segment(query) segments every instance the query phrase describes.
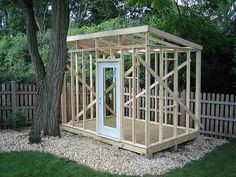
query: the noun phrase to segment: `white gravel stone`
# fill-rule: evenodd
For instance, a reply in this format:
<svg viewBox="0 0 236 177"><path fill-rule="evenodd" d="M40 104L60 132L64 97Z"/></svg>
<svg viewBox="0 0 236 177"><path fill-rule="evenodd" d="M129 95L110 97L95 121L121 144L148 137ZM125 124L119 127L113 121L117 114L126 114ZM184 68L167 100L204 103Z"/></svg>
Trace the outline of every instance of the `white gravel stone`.
<svg viewBox="0 0 236 177"><path fill-rule="evenodd" d="M227 142L226 140L211 138L213 137L206 137L202 135L197 141L193 141L181 146L176 152L166 150L158 153L151 159L147 159L142 156L123 149L119 149L113 146L101 143L91 138L85 137L80 135L76 135L66 132L61 132L61 138L57 137L43 137L41 144L28 144L28 137L29 129L21 131L5 130L0 131L0 153L3 152L30 150L44 152L48 152L59 156L68 158L77 162L88 166L96 170L103 171L107 171L114 174L141 175L147 174L156 175L161 175L175 168L179 168L193 160L197 160L203 157L207 153L213 150L214 148Z"/></svg>

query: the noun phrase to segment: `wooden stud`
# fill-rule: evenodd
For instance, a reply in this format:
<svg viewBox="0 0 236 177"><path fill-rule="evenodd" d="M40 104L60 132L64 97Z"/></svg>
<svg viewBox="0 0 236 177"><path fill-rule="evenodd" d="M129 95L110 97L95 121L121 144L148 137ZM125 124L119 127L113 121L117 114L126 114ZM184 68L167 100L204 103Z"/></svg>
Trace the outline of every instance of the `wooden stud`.
<svg viewBox="0 0 236 177"><path fill-rule="evenodd" d="M93 59L91 54L89 55L90 59L90 87L93 91ZM90 112L90 116L92 120L94 118L93 114L94 110L92 105ZM94 92L90 91L90 103L92 103L93 99L93 93Z"/></svg>
<svg viewBox="0 0 236 177"><path fill-rule="evenodd" d="M96 94L93 89L91 89L89 85L85 83L86 90L87 89L90 91L92 91L93 95L96 96ZM107 104L105 105L108 110L113 114L115 113L113 111ZM83 82L82 78L81 78L78 76L79 81L83 84ZM67 65L67 67L70 71L71 70L70 66ZM72 71L75 77L76 73L76 72ZM76 117L78 117L77 115Z"/></svg>
<svg viewBox="0 0 236 177"><path fill-rule="evenodd" d="M161 143L163 140L163 87L160 83L159 85L159 142ZM163 58L164 52L163 54L162 48L160 52L159 67L159 76L162 81L163 79Z"/></svg>
<svg viewBox="0 0 236 177"><path fill-rule="evenodd" d="M196 51L196 83L195 98L196 102L195 100L195 114L196 118L200 121L200 116L201 110L200 112L201 107L200 102L201 94L200 96L201 92L201 51ZM199 130L199 126L197 122L195 120L195 129L198 130Z"/></svg>
<svg viewBox="0 0 236 177"><path fill-rule="evenodd" d="M73 72L74 68L74 63L73 54L71 54L71 112L72 124L74 127L75 123L75 103L74 90L75 92L74 87L74 76Z"/></svg>
<svg viewBox="0 0 236 177"><path fill-rule="evenodd" d="M146 91L145 104L145 145L147 148L150 144L150 74L146 67L145 70L145 87ZM150 66L150 47L146 47L145 58L145 60L148 66ZM148 45L149 43L148 33L146 33L145 36L145 44Z"/></svg>
<svg viewBox="0 0 236 177"><path fill-rule="evenodd" d="M62 123L67 123L67 106L66 101L67 103L66 99L67 101L66 92L66 73L65 71L63 83L63 87L61 101L62 105L61 103L62 107L61 106L62 113Z"/></svg>
<svg viewBox="0 0 236 177"><path fill-rule="evenodd" d="M167 114L168 116L167 112L168 98L168 94L166 90L164 91L165 99L165 105L164 103L165 111L164 113L165 117L164 115L165 123L166 125L167 123ZM168 60L164 60L164 58L162 59L165 61L163 61L165 65L164 70L164 74L165 76L168 72ZM168 85L168 78L165 79L165 84ZM168 54L169 53L164 53L165 58L167 58Z"/></svg>
<svg viewBox="0 0 236 177"><path fill-rule="evenodd" d="M98 91L97 87L98 83L98 78L97 80L98 76L98 71L97 73L98 69L97 61L99 58L99 50L97 48L99 47L99 43L98 38L95 38L95 45L96 51L95 49L95 54L96 66L95 64L96 74L95 80L96 86L96 92ZM100 115L98 115L99 109L98 110L99 105L98 107L99 102L97 98L95 99L96 101L96 134L98 135L100 133L99 126L99 120L98 116ZM95 95L96 97L96 93L94 93Z"/></svg>
<svg viewBox="0 0 236 177"><path fill-rule="evenodd" d="M190 71L191 67L190 69L191 64L190 66L191 59L191 55L190 51L187 51L187 60L186 75L186 106L189 110L190 108L190 84L191 86L190 81L190 75L191 77L190 73L191 75ZM186 133L189 133L189 116L186 112Z"/></svg>
<svg viewBox="0 0 236 177"><path fill-rule="evenodd" d="M178 64L178 53L175 49L174 54L174 60L175 58L174 63L174 93L176 97L180 96L178 94L178 68L177 70ZM178 116L178 103L176 102L174 102L175 107L174 108L173 123L173 137L177 138L175 137L177 137L177 132Z"/></svg>
<svg viewBox="0 0 236 177"><path fill-rule="evenodd" d="M83 129L86 129L86 91L87 93L86 86L86 61L85 54L86 53L82 52L82 82L83 98Z"/></svg>
<svg viewBox="0 0 236 177"><path fill-rule="evenodd" d="M78 54L75 54L75 58L76 56L75 61L75 67L76 73L77 73L75 77L76 79L76 86L75 84L76 92L76 114L80 113L79 112L79 85L78 74L79 76L78 67L78 63L79 65L78 60Z"/></svg>
<svg viewBox="0 0 236 177"><path fill-rule="evenodd" d="M179 98L175 96L175 95L170 88L166 85L165 84L163 81L163 79L159 78L161 77L157 75L148 64L144 61L143 60L139 55L136 55L136 56L139 61L153 76L154 77L159 81L160 85L161 86L165 89L166 89L168 93L169 93L171 97L172 95L173 100L177 102L189 115L190 116L195 120L198 125L202 126L199 120L200 119L197 119L193 113L188 109L186 107ZM162 97L163 99L163 94Z"/></svg>
<svg viewBox="0 0 236 177"><path fill-rule="evenodd" d="M137 109L136 100L136 87L137 89L136 84L137 84L136 81L136 68L135 66L136 62L135 53L135 49L132 49L132 65L134 69L133 68L132 79L132 101L133 99L132 104L132 142L135 143L136 143L136 127L135 125L137 112L136 107Z"/></svg>
<svg viewBox="0 0 236 177"><path fill-rule="evenodd" d="M130 101L131 100L132 100L131 96L132 94L132 89L131 82L131 78L128 78L128 90L129 96L128 96ZM131 112L132 107L131 106L133 105L129 104L129 117L132 117L132 110Z"/></svg>
<svg viewBox="0 0 236 177"><path fill-rule="evenodd" d="M156 85L155 90L155 122L157 122L157 121L158 115L157 117L158 109L158 88ZM157 75L158 73L158 60L157 53L155 53L155 71ZM157 82L156 78L155 81L156 82Z"/></svg>
<svg viewBox="0 0 236 177"><path fill-rule="evenodd" d="M168 74L163 77L163 81L164 80L169 77L173 75L174 73L174 71L170 71ZM143 90L136 95L136 98L138 98L147 92L146 91L145 89ZM159 85L159 83L157 80L156 82L151 85L150 84L150 89L152 89L158 85ZM182 69L183 67L187 65L187 61L178 66L178 70ZM132 102L132 100L130 100L126 102L125 105L125 106ZM139 62L138 60L137 62ZM138 65L140 65L139 63Z"/></svg>
<svg viewBox="0 0 236 177"><path fill-rule="evenodd" d="M120 68L121 78L122 76L121 80L120 85L121 83L121 90L120 94L121 93L120 97L121 101L120 99L121 104L120 106L121 108L120 117L121 115L120 120L120 139L123 140L124 140L124 131L123 126L124 110L124 77L125 79L124 74L124 64L123 51L124 50L120 49L121 66ZM122 44L122 37L120 34L118 37L118 46L121 46Z"/></svg>

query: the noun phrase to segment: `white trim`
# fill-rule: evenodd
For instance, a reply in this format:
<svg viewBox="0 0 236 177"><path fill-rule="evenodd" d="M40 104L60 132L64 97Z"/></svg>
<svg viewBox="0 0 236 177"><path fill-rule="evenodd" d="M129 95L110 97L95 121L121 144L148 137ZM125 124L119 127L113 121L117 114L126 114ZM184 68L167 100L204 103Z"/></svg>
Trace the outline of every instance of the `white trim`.
<svg viewBox="0 0 236 177"><path fill-rule="evenodd" d="M121 108L120 104L121 100L120 96L121 94L120 89L121 91L121 72L120 74L121 61L122 60L118 59L114 61L101 60L97 60L97 81L98 79L97 86L97 92L96 90L97 98L97 112L98 116L97 123L97 133L100 135L106 136L108 138L114 138L118 140L120 140L121 122L121 116L120 111L121 113ZM103 68L116 68L116 128L108 127L103 125L104 121L104 105L103 101L104 93L104 72Z"/></svg>

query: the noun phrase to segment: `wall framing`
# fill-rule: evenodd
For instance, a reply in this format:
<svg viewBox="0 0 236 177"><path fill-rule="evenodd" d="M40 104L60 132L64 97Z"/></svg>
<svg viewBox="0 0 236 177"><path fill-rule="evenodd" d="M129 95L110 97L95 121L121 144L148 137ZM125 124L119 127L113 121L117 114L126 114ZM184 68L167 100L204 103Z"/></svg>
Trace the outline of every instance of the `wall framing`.
<svg viewBox="0 0 236 177"><path fill-rule="evenodd" d="M73 45L74 49L69 51L70 57L70 64L67 65L68 70L65 76L62 97L62 129L75 133L81 133L87 136L91 136L98 140L142 154L150 154L193 139L198 136L201 125L199 119L200 115L201 61L201 54L202 46L170 34L148 26L137 27L73 36L67 38L68 44ZM108 61L116 60L122 58L121 67L122 72L121 103L121 135L119 140L110 139L99 134L97 117L96 82L96 61L101 60ZM190 112L190 90L195 88L195 112ZM70 82L71 90L71 102L69 107L66 102L66 85ZM195 65L196 79L192 78L190 74L193 65ZM179 93L184 89L186 91L185 100L180 99ZM112 105L106 105L106 111L113 112ZM180 121L184 121L184 125L180 125ZM66 113L71 112L71 117ZM81 98L79 92L83 92ZM185 81L180 82L179 78Z"/></svg>

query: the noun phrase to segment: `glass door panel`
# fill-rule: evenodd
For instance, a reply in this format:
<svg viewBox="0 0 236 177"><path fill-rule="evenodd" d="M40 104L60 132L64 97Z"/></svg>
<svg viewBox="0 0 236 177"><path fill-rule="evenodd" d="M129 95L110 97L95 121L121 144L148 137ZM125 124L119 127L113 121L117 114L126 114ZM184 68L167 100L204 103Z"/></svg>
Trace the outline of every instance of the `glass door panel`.
<svg viewBox="0 0 236 177"><path fill-rule="evenodd" d="M109 127L116 128L116 100L115 102L116 94L116 68L104 68L103 74L104 80L104 89L103 100L104 98L103 107L104 111L103 112L104 114L103 125Z"/></svg>

